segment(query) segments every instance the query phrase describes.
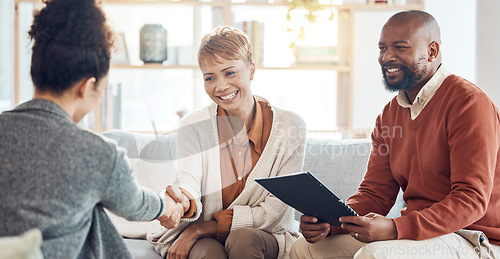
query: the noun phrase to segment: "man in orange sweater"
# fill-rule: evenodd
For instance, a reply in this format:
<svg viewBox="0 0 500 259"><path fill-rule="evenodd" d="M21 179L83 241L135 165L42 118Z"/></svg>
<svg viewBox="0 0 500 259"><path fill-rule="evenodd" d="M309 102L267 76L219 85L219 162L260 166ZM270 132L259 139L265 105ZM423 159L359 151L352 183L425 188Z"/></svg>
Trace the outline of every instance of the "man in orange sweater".
<svg viewBox="0 0 500 259"><path fill-rule="evenodd" d="M328 223L318 222L315 217L304 215L301 219L301 229L304 237L293 244L291 258L409 258L496 258L500 258L500 119L498 110L488 96L478 87L462 78L448 73L441 63L439 26L431 15L422 11L405 11L396 14L389 19L382 29L379 45L380 53L379 60L387 90L399 92L378 117L372 136L372 148L366 174L357 192L346 201L361 217L341 217L342 227L331 227ZM400 187L403 191L407 207L401 211L401 217L390 219L385 217L393 205Z"/></svg>

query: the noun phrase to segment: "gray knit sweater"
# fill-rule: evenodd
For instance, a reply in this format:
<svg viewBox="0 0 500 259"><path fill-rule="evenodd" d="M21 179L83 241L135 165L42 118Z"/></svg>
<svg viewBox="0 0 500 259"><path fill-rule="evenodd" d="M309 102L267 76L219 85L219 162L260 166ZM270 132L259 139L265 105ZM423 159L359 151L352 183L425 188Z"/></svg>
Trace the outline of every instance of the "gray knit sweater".
<svg viewBox="0 0 500 259"><path fill-rule="evenodd" d="M38 99L22 104L13 110L0 114L0 236L18 235L29 229L38 228L42 230L43 236L42 252L45 258L132 258L122 239L103 210L105 208L130 220L150 221L158 217L163 205L159 196L150 190L140 188L134 180L130 164L126 158L125 151L111 142L78 127L64 110L51 101Z"/></svg>

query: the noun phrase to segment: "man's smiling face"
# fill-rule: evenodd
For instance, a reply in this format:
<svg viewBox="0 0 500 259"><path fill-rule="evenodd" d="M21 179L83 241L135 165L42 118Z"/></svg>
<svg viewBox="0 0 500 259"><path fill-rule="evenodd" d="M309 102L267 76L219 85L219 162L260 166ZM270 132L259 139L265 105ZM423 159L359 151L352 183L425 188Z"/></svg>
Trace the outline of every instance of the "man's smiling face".
<svg viewBox="0 0 500 259"><path fill-rule="evenodd" d="M390 21L384 27L381 33L379 44L380 53L379 59L386 88L390 91L394 91L405 90L414 87L422 87L427 80L425 76L428 71L427 67L428 51L427 37L422 36L419 27L411 24L402 24L399 22Z"/></svg>

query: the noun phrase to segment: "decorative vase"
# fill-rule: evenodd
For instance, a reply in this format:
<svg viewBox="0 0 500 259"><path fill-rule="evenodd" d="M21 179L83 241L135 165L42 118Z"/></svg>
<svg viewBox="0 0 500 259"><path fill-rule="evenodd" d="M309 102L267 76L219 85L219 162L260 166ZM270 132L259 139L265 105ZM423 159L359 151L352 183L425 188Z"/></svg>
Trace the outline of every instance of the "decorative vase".
<svg viewBox="0 0 500 259"><path fill-rule="evenodd" d="M140 30L140 59L145 63L161 63L167 59L167 32L165 28L163 28L161 24L145 24Z"/></svg>

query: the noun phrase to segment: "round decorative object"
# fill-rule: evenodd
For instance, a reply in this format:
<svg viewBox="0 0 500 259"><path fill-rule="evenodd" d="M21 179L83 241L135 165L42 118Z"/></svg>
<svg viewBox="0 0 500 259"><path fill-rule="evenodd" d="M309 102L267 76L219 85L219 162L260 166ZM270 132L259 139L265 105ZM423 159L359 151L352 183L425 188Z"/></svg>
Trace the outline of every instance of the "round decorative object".
<svg viewBox="0 0 500 259"><path fill-rule="evenodd" d="M140 59L145 63L161 63L167 59L167 32L165 28L163 28L161 24L145 24L140 30Z"/></svg>

